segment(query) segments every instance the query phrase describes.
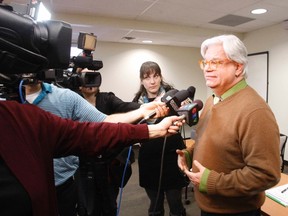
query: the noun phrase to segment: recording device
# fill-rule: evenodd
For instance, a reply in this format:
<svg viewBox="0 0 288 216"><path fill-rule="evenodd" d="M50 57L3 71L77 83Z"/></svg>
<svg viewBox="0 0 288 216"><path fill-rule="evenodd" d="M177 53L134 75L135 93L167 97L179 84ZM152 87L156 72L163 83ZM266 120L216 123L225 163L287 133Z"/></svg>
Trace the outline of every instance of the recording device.
<svg viewBox="0 0 288 216"><path fill-rule="evenodd" d="M161 98L162 103L163 101L169 109L169 114L172 115L177 115L177 111L180 106L181 106L181 102L185 100L189 95L188 91L187 90L183 90L179 91L175 89L173 89L169 91ZM156 111L154 111L142 119L138 124L142 123L155 116L156 115Z"/></svg>
<svg viewBox="0 0 288 216"><path fill-rule="evenodd" d="M179 105L179 97L179 93L182 98L182 92L181 95L179 92L179 91L175 89L172 89L166 93L161 99L161 101L165 103L168 108L170 109L170 113L171 111L172 113L175 108L176 110ZM177 96L176 94L177 94L178 94Z"/></svg>
<svg viewBox="0 0 288 216"><path fill-rule="evenodd" d="M169 101L171 101L175 95L178 91L179 90L173 89L169 90L161 99L161 101L165 103L169 103ZM139 121L138 124L140 124L155 116L156 115L156 111L154 111Z"/></svg>
<svg viewBox="0 0 288 216"><path fill-rule="evenodd" d="M97 42L97 36L92 33L88 33L80 32L78 38L77 45L78 43L78 48L83 50L82 55L72 57L71 62L72 67L75 68L88 68L89 70L93 70L95 71L100 70L103 66L103 62L99 60L93 60L93 52L95 51Z"/></svg>
<svg viewBox="0 0 288 216"><path fill-rule="evenodd" d="M78 43L78 49L82 49L82 53L80 55L71 57L69 64L66 70L52 69L37 73L37 76L40 80L48 82L55 82L59 85L68 88L72 90L78 90L79 86L83 86L96 87L100 86L101 82L101 74L99 77L99 73L82 72L78 70L86 68L90 70L97 71L103 68L103 62L99 60L93 60L93 52L96 48L97 38L93 33L88 33L80 32L78 38L77 45Z"/></svg>
<svg viewBox="0 0 288 216"><path fill-rule="evenodd" d="M176 112L180 106L182 101L186 99L188 96L188 92L185 90L177 91L179 90L173 89L169 91L161 98L162 103L163 101L169 109L169 113L172 115L176 115L178 113ZM146 117L145 116L145 120L146 120L155 116L156 114L156 112L154 111Z"/></svg>
<svg viewBox="0 0 288 216"><path fill-rule="evenodd" d="M66 79L62 82L57 82L62 86L70 89L74 91L78 91L79 86L88 87L100 87L102 80L101 74L97 71L103 67L103 62L99 60L93 60L93 53L96 49L97 37L92 33L86 33L80 32L78 38L78 48L83 50L81 54L77 56L72 56L69 67L73 70L68 70L64 71L64 76ZM85 72L80 71L86 68L93 71Z"/></svg>
<svg viewBox="0 0 288 216"><path fill-rule="evenodd" d="M36 22L27 16L20 15L12 11L9 11L0 7L0 57L1 73L6 74L36 73L42 70L54 68L65 69L68 67L70 59L70 51L72 36L72 29L70 24L60 21L54 21L52 20L40 22Z"/></svg>
<svg viewBox="0 0 288 216"><path fill-rule="evenodd" d="M196 92L196 88L193 86L191 86L187 88L187 90L189 94L189 99L191 99L191 103L194 99L195 93Z"/></svg>
<svg viewBox="0 0 288 216"><path fill-rule="evenodd" d="M72 30L71 25L62 21L50 20L38 22L34 21L30 16L21 14L14 11L12 7L5 7L0 4L0 98L8 100L15 100L19 101L19 85L24 78L24 83L34 83L38 80L44 81L49 83L53 82L63 87L69 88L76 91L80 85L89 87L96 86L100 86L102 79L100 73L94 73L90 72L78 73L76 68L87 68L94 71L100 70L103 66L103 61L93 60L93 52L96 46L97 37L91 33L80 33L78 39L78 48L83 50L82 56L71 57L70 53L72 37ZM22 75L27 73L31 74L30 78Z"/></svg>
<svg viewBox="0 0 288 216"><path fill-rule="evenodd" d="M169 107L171 116L172 115L176 115L178 114L177 111L180 107L182 102L187 103L192 103L194 99L194 97L196 90L194 86L191 86L186 89L188 90L180 90L179 92L177 89L175 93L175 89L171 90L164 95L161 99L162 102L166 103L166 106ZM173 94L174 92L174 96Z"/></svg>
<svg viewBox="0 0 288 216"><path fill-rule="evenodd" d="M199 112L203 107L203 102L200 100L194 100L192 103L181 106L177 111L178 115L183 116L185 116L185 121L190 127L197 124L199 120Z"/></svg>
<svg viewBox="0 0 288 216"><path fill-rule="evenodd" d="M81 72L79 76L80 78L80 82L81 86L86 87L99 87L101 85L102 81L102 77L100 73L98 72Z"/></svg>
<svg viewBox="0 0 288 216"><path fill-rule="evenodd" d="M181 105L181 101L182 102L189 97L189 92L186 90L182 90L178 91L170 100L167 101L164 101L166 105L169 109L170 112L168 112L172 115L177 115L177 111Z"/></svg>

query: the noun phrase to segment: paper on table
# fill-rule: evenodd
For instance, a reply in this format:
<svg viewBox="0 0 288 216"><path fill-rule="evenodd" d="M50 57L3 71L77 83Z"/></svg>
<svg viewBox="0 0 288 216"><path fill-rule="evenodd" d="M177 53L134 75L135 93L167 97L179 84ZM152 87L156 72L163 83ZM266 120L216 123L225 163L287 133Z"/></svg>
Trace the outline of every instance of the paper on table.
<svg viewBox="0 0 288 216"><path fill-rule="evenodd" d="M288 184L284 184L284 185L279 186L269 189L265 191L266 196L277 202L282 205L286 207L288 206Z"/></svg>

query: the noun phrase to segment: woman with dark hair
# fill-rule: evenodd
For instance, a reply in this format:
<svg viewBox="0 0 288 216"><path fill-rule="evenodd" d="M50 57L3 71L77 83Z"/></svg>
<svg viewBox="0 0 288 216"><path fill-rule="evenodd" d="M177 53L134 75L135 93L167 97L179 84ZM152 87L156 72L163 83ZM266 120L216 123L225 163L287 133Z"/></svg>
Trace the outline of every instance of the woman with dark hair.
<svg viewBox="0 0 288 216"><path fill-rule="evenodd" d="M164 216L164 197L166 196L170 211L170 216L186 216L185 209L182 203L182 189L186 184L185 178L180 172L177 163L177 158L176 149L183 149L185 146L180 133L166 138L159 138L147 141L150 145L140 145L138 162L139 166L139 176L140 186L144 188L150 200L150 206L148 212L150 216ZM160 67L157 63L150 61L143 63L140 69L140 75L141 85L133 101L142 104L154 101L160 101L162 96L169 90L173 89L172 85L166 83L163 79ZM162 119L157 119L149 122L151 124L159 122Z"/></svg>

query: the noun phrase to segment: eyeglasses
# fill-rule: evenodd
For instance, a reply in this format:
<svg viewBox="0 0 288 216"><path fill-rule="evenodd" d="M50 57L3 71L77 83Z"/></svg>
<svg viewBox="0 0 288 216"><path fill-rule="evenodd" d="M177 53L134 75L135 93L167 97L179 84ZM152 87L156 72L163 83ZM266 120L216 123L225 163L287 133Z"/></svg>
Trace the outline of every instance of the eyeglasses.
<svg viewBox="0 0 288 216"><path fill-rule="evenodd" d="M212 60L208 61L203 59L204 60L200 60L199 63L201 69L204 70L204 69L208 64L208 68L210 68L211 70L215 70L219 67L217 66L228 63L235 62L233 61L228 59L222 60Z"/></svg>

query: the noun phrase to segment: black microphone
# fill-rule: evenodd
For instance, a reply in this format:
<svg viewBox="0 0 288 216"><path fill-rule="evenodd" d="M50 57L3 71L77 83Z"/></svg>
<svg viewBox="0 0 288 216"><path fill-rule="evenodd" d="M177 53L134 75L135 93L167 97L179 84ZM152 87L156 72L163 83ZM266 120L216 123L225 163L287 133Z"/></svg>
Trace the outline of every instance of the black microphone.
<svg viewBox="0 0 288 216"><path fill-rule="evenodd" d="M178 91L177 89L172 89L168 91L168 93L167 91L163 97L162 95L161 101L165 103L167 103L171 100L172 100L174 96ZM151 112L149 115L146 116L137 123L140 124L153 117L156 115L156 111Z"/></svg>
<svg viewBox="0 0 288 216"><path fill-rule="evenodd" d="M177 115L177 111L181 105L181 101L182 102L186 99L188 98L189 94L190 93L186 90L181 90L177 92L171 99L167 101L163 101L169 109L169 114L172 115Z"/></svg>
<svg viewBox="0 0 288 216"><path fill-rule="evenodd" d="M185 120L186 122L190 127L197 124L199 120L199 112L203 107L203 102L200 100L194 100L192 103L181 106L177 111L178 115L183 116L183 115L185 116Z"/></svg>
<svg viewBox="0 0 288 216"><path fill-rule="evenodd" d="M169 90L163 97L162 95L161 101L165 103L172 99L177 92L180 92L176 89L173 89Z"/></svg>
<svg viewBox="0 0 288 216"><path fill-rule="evenodd" d="M196 90L197 89L193 86L191 86L187 88L187 90L189 94L189 97L193 102L195 94Z"/></svg>
<svg viewBox="0 0 288 216"><path fill-rule="evenodd" d="M183 90L179 91L175 89L173 89L169 91L161 98L162 103L163 101L169 109L169 114L176 115L177 115L177 111L181 105L181 102L185 100L189 95L188 91L187 90ZM139 122L138 124L142 123L150 118L154 117L156 115L156 111L154 111L148 115Z"/></svg>

